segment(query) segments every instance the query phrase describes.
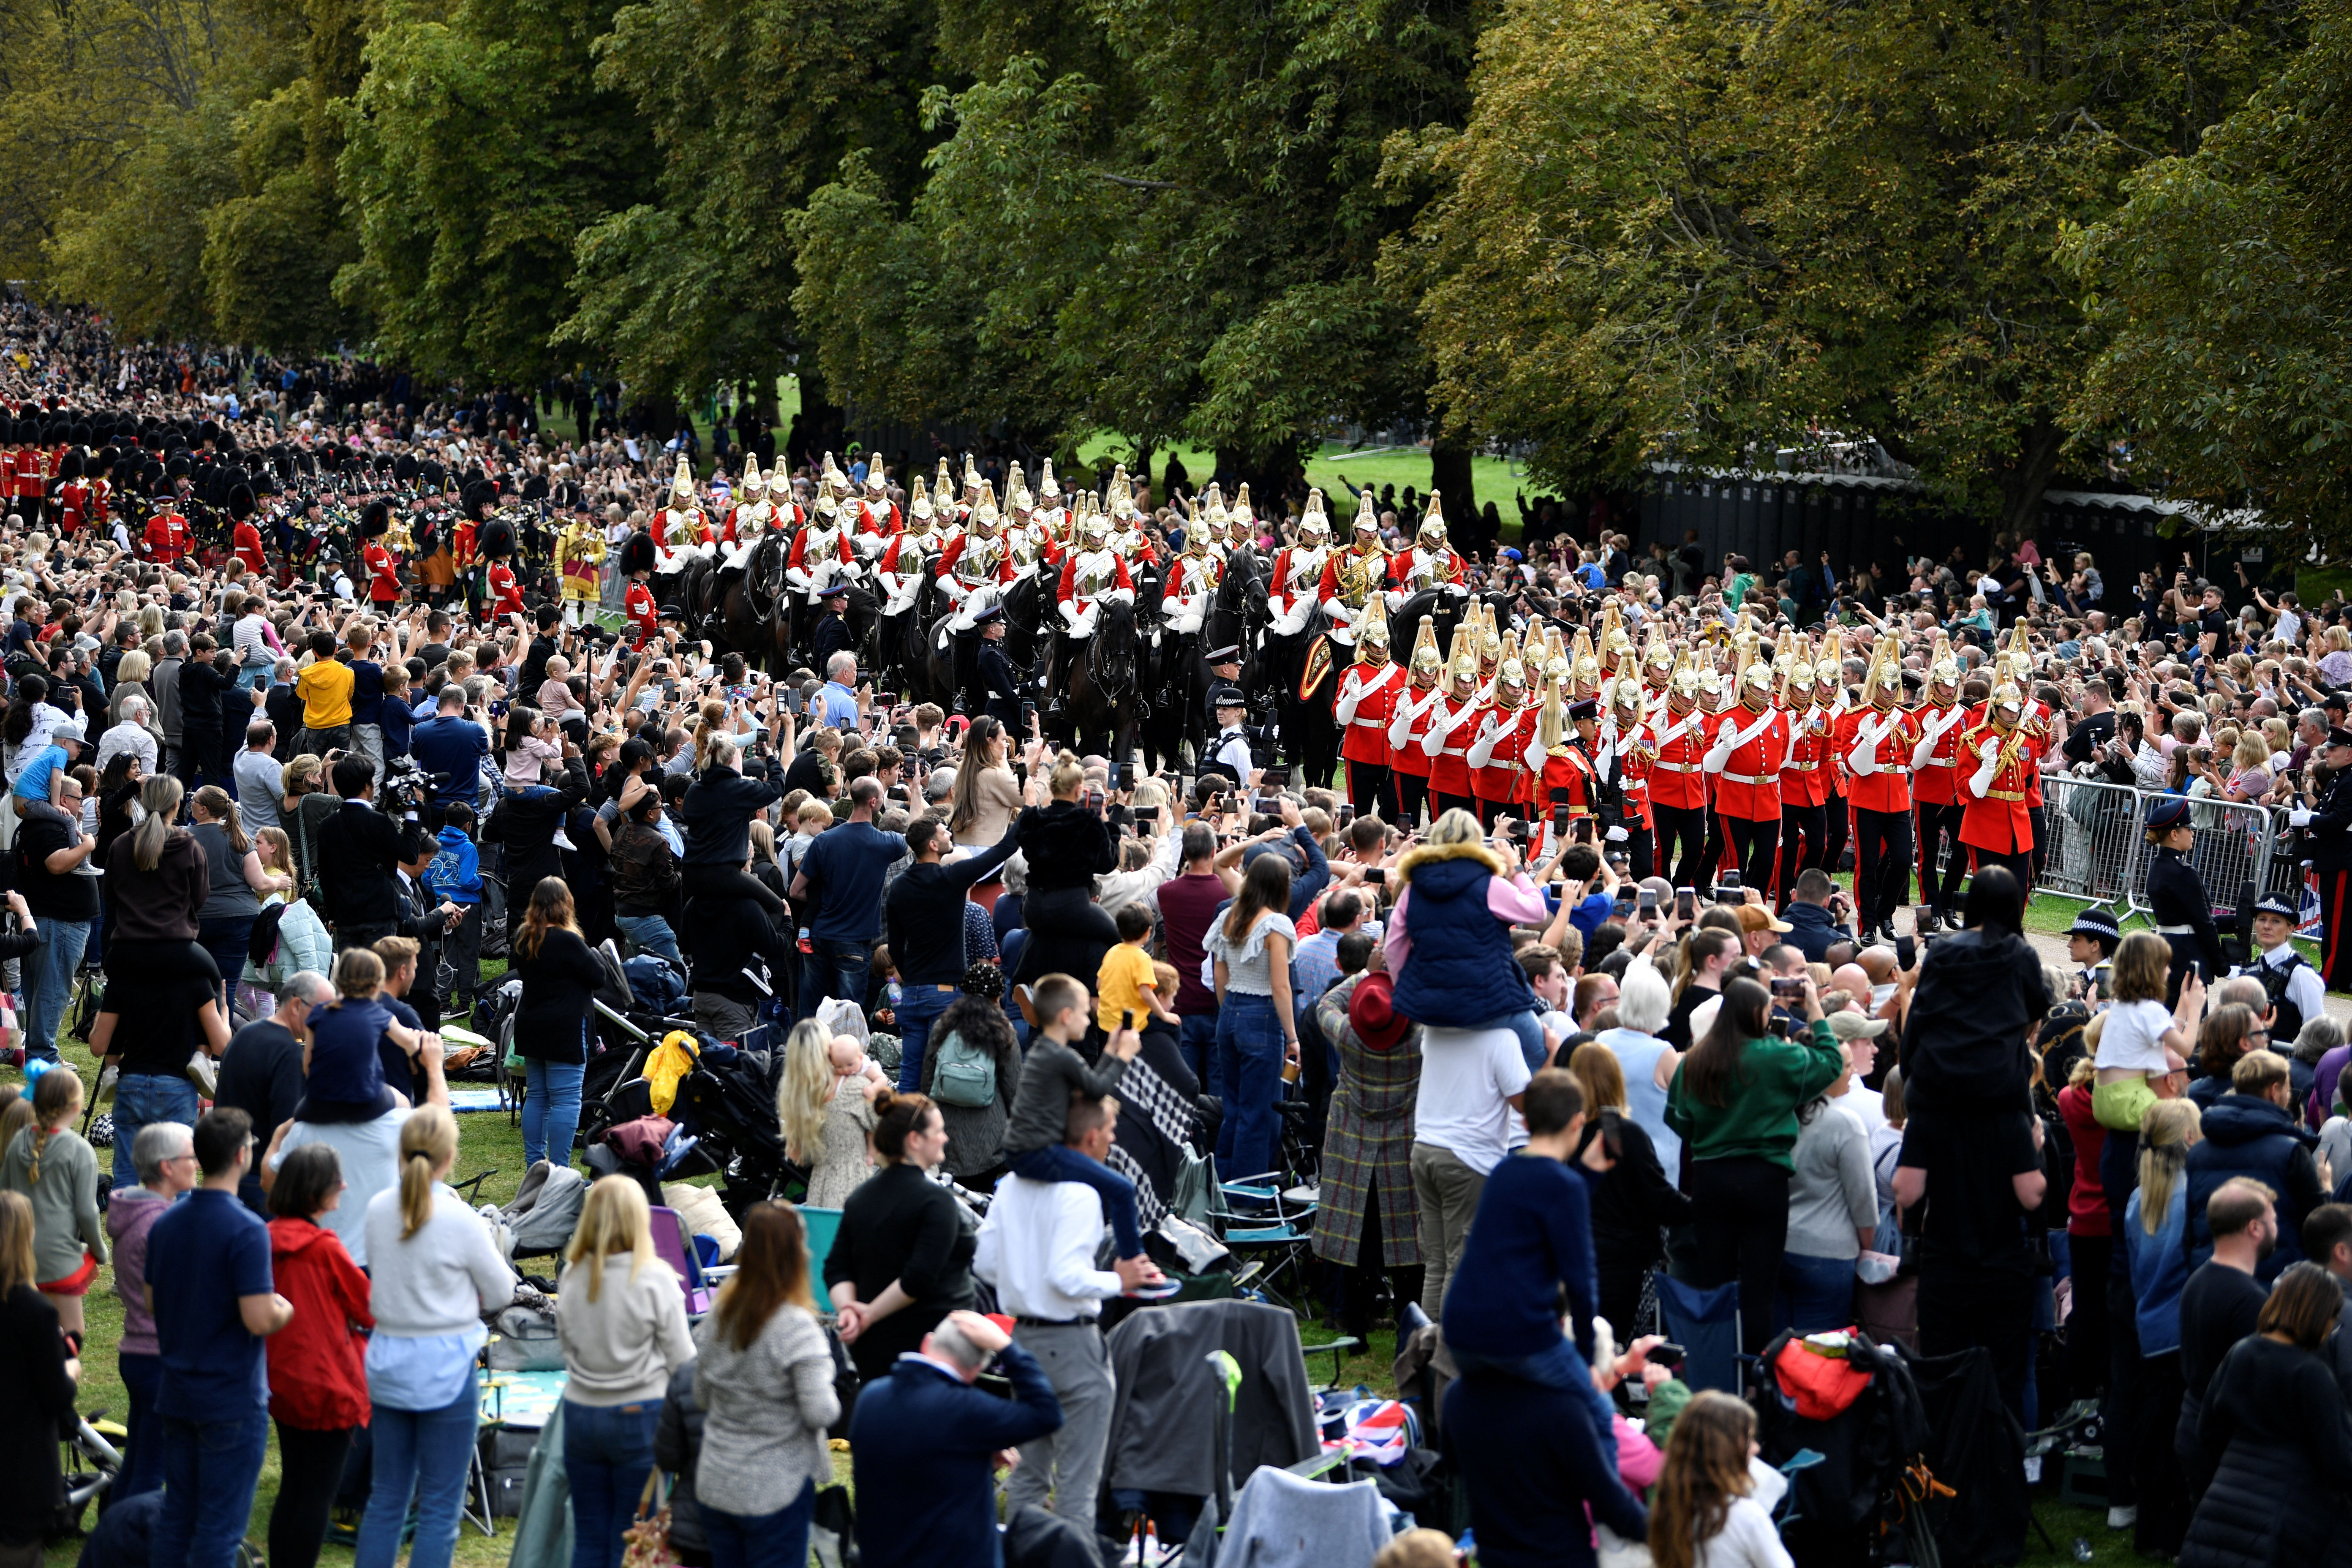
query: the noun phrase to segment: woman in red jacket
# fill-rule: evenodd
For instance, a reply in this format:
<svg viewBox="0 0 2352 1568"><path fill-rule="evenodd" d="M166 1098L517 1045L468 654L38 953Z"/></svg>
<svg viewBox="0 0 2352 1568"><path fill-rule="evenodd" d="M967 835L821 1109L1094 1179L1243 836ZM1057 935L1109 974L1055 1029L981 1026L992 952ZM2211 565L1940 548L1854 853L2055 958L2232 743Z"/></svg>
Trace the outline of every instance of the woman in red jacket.
<svg viewBox="0 0 2352 1568"><path fill-rule="evenodd" d="M270 1402L281 1458L281 1481L269 1520L268 1560L275 1568L315 1568L352 1438L369 1420L371 1405L363 1366L364 1330L373 1329L370 1280L354 1264L337 1234L316 1224L318 1216L339 1206L344 1185L337 1152L325 1144L308 1144L286 1154L270 1184L272 1260L277 1290L295 1307L294 1319L268 1342Z"/></svg>

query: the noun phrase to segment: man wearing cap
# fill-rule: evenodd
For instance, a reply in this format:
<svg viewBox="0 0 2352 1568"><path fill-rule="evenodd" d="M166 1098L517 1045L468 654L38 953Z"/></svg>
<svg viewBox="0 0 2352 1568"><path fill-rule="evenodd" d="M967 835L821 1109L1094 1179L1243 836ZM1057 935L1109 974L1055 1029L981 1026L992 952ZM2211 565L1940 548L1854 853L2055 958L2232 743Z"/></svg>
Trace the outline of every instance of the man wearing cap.
<svg viewBox="0 0 2352 1568"><path fill-rule="evenodd" d="M2096 971L2109 963L2122 937L2114 912L2095 904L2082 910L2067 932L2069 959L2077 968L2074 994L2089 1004L2095 1010L2106 1003Z"/></svg>
<svg viewBox="0 0 2352 1568"><path fill-rule="evenodd" d="M1022 700L1019 678L1003 647L1007 628L1003 605L990 605L979 614L981 639L977 659L978 675L982 691L982 710L1000 721L1009 732L1017 735L1023 728Z"/></svg>
<svg viewBox="0 0 2352 1568"><path fill-rule="evenodd" d="M2298 920L2294 901L2273 892L2258 900L2253 913L2252 936L2257 953L2252 963L2234 973L2261 981L2272 1013L2271 1037L2284 1055L2294 1044L2306 1021L2324 1016L2325 986L2316 969L2303 958L2291 941Z"/></svg>
<svg viewBox="0 0 2352 1568"><path fill-rule="evenodd" d="M2352 913L2352 728L2330 727L2322 756L2333 779L2316 808L2299 808L2290 813L2290 826L2309 829L2309 854L2318 879L2323 931L2323 971L2328 990L2352 989L2352 942L2346 942L2347 916Z"/></svg>
<svg viewBox="0 0 2352 1568"><path fill-rule="evenodd" d="M817 597L822 613L813 633L812 658L821 669L834 654L854 651L856 641L844 615L849 589L845 584L837 582L827 584Z"/></svg>

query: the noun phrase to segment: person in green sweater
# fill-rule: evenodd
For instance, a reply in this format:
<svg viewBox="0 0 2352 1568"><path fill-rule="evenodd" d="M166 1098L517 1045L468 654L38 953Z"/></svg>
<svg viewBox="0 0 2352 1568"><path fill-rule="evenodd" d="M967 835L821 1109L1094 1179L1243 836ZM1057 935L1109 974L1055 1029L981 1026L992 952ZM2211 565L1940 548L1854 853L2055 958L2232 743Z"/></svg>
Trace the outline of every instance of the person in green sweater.
<svg viewBox="0 0 2352 1568"><path fill-rule="evenodd" d="M60 1326L79 1348L84 1326L83 1299L98 1268L108 1260L105 1235L96 1199L98 1173L94 1151L73 1128L85 1104L83 1084L68 1068L53 1065L37 1079L33 1092L34 1122L18 1132L0 1158L0 1190L16 1191L28 1198L35 1219L35 1256L38 1289L58 1310Z"/></svg>
<svg viewBox="0 0 2352 1568"><path fill-rule="evenodd" d="M1683 1139L1688 1163L1685 1187L1696 1204L1696 1284L1706 1289L1738 1282L1743 1349L1758 1352L1769 1341L1774 1296L1786 1239L1799 1109L1820 1096L1845 1070L1846 1056L1823 1018L1817 988L1810 977L1803 980L1803 1030L1785 1039L1771 1034L1772 994L1754 979L1727 980L1713 1024L1677 1066L1668 1089L1665 1121Z"/></svg>

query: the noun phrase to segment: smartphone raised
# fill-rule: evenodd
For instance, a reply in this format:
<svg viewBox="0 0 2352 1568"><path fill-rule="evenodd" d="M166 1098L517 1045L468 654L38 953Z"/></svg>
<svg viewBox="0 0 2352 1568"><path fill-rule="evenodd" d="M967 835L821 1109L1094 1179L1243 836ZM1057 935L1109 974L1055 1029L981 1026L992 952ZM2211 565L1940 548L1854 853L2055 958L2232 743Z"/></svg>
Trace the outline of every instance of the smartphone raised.
<svg viewBox="0 0 2352 1568"><path fill-rule="evenodd" d="M1687 923L1696 918L1696 889L1688 886L1675 889L1675 919Z"/></svg>
<svg viewBox="0 0 2352 1568"><path fill-rule="evenodd" d="M1645 919L1654 915L1657 908L1657 896L1654 889L1644 887L1639 889L1636 900L1636 906L1639 912Z"/></svg>

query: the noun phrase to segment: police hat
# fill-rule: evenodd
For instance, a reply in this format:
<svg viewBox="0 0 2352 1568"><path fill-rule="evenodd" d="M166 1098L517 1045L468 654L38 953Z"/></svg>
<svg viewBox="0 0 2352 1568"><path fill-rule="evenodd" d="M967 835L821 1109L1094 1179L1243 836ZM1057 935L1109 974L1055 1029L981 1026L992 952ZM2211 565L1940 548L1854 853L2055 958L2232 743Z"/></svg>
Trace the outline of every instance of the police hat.
<svg viewBox="0 0 2352 1568"><path fill-rule="evenodd" d="M849 590L846 584L837 583L828 586L820 593L820 601L829 600L838 597L846 597Z"/></svg>
<svg viewBox="0 0 2352 1568"><path fill-rule="evenodd" d="M2326 742L2326 748L2352 747L2352 729L2337 726L2331 726L2328 731Z"/></svg>
<svg viewBox="0 0 2352 1568"><path fill-rule="evenodd" d="M992 605L976 613L973 618L975 626L984 626L991 623L1004 620L1005 613L1001 605Z"/></svg>
<svg viewBox="0 0 2352 1568"><path fill-rule="evenodd" d="M1243 708L1247 706L1244 693L1236 687L1223 686L1213 689L1211 694L1212 708Z"/></svg>
<svg viewBox="0 0 2352 1568"><path fill-rule="evenodd" d="M1239 663L1240 649L1238 644L1212 650L1204 656L1205 662L1212 666L1229 662Z"/></svg>
<svg viewBox="0 0 2352 1568"><path fill-rule="evenodd" d="M2146 815L2145 827L2151 834L2163 834L2179 826L2189 819L2189 805L2184 796L2163 796L2152 802Z"/></svg>
<svg viewBox="0 0 2352 1568"><path fill-rule="evenodd" d="M2071 936L2081 935L2103 940L2110 943L2119 942L2122 934L2113 911L2098 906L2084 908L2065 934Z"/></svg>
<svg viewBox="0 0 2352 1568"><path fill-rule="evenodd" d="M2256 902L2253 911L2256 915L2270 914L2286 919L2293 925L2300 921L2300 912L2294 902L2283 895L2272 892Z"/></svg>

